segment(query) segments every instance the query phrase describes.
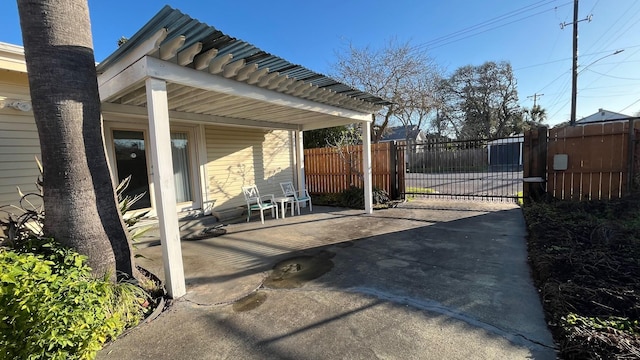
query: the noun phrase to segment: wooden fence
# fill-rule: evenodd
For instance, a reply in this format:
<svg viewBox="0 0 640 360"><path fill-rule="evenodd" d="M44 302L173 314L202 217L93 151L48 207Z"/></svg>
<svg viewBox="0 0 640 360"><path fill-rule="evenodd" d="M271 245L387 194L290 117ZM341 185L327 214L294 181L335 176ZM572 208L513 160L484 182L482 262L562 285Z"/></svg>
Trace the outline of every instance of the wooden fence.
<svg viewBox="0 0 640 360"><path fill-rule="evenodd" d="M624 122L600 123L581 126L556 128L548 130L548 139L542 139L547 132L541 133L536 130L528 133L525 139L525 181L530 176L541 176L546 183L546 193L558 199L574 200L609 199L618 198L628 193L633 188L634 174L638 174L638 165L634 158L639 151L636 133L640 127L640 121L635 121L635 130L629 131L629 121ZM525 191L537 184L525 185ZM547 156L542 160L540 156Z"/></svg>
<svg viewBox="0 0 640 360"><path fill-rule="evenodd" d="M307 189L311 193L338 193L352 186L360 187L364 186L362 174L362 145L334 148L304 149L305 177ZM404 153L397 150L397 146L392 141L383 143L372 144L372 186L384 190L395 199L404 191Z"/></svg>

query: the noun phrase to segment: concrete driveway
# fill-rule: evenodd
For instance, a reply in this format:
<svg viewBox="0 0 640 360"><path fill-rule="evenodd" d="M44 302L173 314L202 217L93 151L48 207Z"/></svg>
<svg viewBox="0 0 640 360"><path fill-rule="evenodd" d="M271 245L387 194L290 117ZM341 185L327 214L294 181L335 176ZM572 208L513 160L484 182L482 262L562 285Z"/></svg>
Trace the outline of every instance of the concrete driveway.
<svg viewBox="0 0 640 360"><path fill-rule="evenodd" d="M206 240L182 241L188 293L156 319L140 326L103 349L97 358L104 359L484 359L556 359L553 342L544 320L539 298L530 278L527 261L524 220L520 209L513 204L484 202L417 200L402 204L398 208L376 211L371 215L363 215L358 211L315 206L312 214L303 208L303 215L283 219L230 224L226 235ZM151 239L138 250L145 257L140 263L158 275L162 274L160 247ZM183 230L198 230L198 224L190 223Z"/></svg>

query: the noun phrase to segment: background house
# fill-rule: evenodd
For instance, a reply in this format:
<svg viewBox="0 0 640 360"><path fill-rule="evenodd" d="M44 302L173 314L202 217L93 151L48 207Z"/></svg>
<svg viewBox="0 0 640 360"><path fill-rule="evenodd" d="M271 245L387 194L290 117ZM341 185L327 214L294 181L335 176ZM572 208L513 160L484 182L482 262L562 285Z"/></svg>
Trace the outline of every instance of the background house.
<svg viewBox="0 0 640 360"><path fill-rule="evenodd" d="M600 108L596 113L590 115L577 120L575 125L579 126L583 126L589 124L610 122L627 121L630 116L628 115L611 111ZM555 128L561 128L569 125L569 121L566 121L553 126Z"/></svg>
<svg viewBox="0 0 640 360"><path fill-rule="evenodd" d="M599 122L620 121L626 121L629 115L627 115L611 111L600 108L597 112L586 117L580 119L576 121L576 125L582 125Z"/></svg>

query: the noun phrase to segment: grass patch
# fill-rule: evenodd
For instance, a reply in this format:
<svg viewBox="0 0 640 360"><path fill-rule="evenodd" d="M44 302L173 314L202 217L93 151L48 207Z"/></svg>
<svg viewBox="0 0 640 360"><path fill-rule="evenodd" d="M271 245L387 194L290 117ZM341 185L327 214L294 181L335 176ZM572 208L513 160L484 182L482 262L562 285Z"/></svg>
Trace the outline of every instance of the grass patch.
<svg viewBox="0 0 640 360"><path fill-rule="evenodd" d="M524 198L523 193L524 192L520 191L516 193L516 201L519 206L523 206L524 204Z"/></svg>
<svg viewBox="0 0 640 360"><path fill-rule="evenodd" d="M415 198L416 196L420 195L437 194L438 192L434 189L430 188L418 187L408 187L405 189L405 193L407 200L411 200Z"/></svg>
<svg viewBox="0 0 640 360"><path fill-rule="evenodd" d="M548 324L559 347L561 359L617 359L638 358L640 351L640 225L640 195L623 199L610 201L534 203L523 208L529 230L529 256L534 278L539 289Z"/></svg>

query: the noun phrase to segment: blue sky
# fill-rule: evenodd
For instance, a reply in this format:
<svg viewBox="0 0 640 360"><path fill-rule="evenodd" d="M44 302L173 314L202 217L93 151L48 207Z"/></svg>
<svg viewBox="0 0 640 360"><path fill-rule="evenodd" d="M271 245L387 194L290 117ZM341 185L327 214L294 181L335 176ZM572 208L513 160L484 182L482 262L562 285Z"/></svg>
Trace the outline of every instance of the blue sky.
<svg viewBox="0 0 640 360"><path fill-rule="evenodd" d="M382 47L391 37L424 48L448 74L467 64L478 65L486 61L510 61L517 81L521 106L532 107L532 94L545 94L536 100L548 112L550 125L569 120L570 109L572 31L571 26L561 29L559 24L573 21L573 0L490 0L478 1L460 0L434 1L414 0L378 1L335 0L313 1L213 1L173 0L155 1L89 0L96 61L102 60L116 49L118 37L132 35L166 4L171 6L234 37L242 39L278 56L324 74L331 74L336 55L350 42L358 46ZM640 112L640 0L580 0L579 18L583 19L592 14L592 20L579 22L580 68L577 109L578 118L590 115L600 108L632 115ZM0 42L22 45L16 2L9 1L0 15ZM607 56L621 49L625 50L617 55Z"/></svg>

